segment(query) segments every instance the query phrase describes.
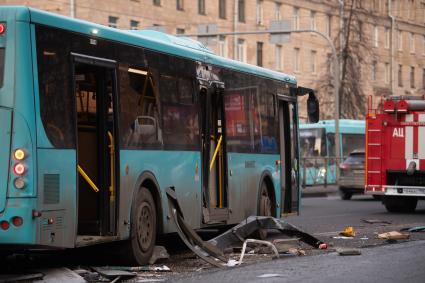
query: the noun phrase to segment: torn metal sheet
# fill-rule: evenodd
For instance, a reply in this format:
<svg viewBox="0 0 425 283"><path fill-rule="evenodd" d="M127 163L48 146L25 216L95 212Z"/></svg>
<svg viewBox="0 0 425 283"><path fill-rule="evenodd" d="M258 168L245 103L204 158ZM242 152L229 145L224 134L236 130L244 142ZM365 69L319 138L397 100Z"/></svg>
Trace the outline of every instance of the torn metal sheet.
<svg viewBox="0 0 425 283"><path fill-rule="evenodd" d="M220 235L208 241L203 241L191 227L185 222L182 210L179 205L176 194L173 187L168 187L166 192L169 208L169 215L175 224L177 233L188 248L205 261L217 267L222 267L227 266L228 260L224 255L225 249L238 244L242 244L253 233L262 229L279 230L282 234L293 237L297 237L302 241L316 248L323 249L327 248L326 244L315 237L280 219L264 216L251 216L239 224Z"/></svg>
<svg viewBox="0 0 425 283"><path fill-rule="evenodd" d="M67 268L63 267L59 268L52 268L48 269L36 270L44 274L43 278L40 280L32 281L35 282L51 283L62 282L79 283L86 282L86 280L78 274L75 272Z"/></svg>
<svg viewBox="0 0 425 283"><path fill-rule="evenodd" d="M0 274L0 283L11 282L15 282L26 281L24 282L32 281L34 280L43 278L44 274L40 273L34 273L30 274Z"/></svg>

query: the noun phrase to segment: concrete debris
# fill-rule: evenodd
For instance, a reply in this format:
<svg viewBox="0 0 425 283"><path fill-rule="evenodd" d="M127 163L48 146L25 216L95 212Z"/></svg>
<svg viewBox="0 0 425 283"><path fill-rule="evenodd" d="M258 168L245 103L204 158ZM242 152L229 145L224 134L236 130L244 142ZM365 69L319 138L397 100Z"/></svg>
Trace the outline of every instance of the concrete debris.
<svg viewBox="0 0 425 283"><path fill-rule="evenodd" d="M42 280L35 280L34 282L52 283L61 282L79 283L86 282L83 277L68 268L63 267L61 268L53 268L49 269L37 270L44 274Z"/></svg>
<svg viewBox="0 0 425 283"><path fill-rule="evenodd" d="M101 275L107 278L112 278L121 277L121 278L125 277L129 278L137 276L135 275L137 274L128 271L114 268L108 267L93 267L93 269Z"/></svg>
<svg viewBox="0 0 425 283"><path fill-rule="evenodd" d="M371 224L392 224L392 222L384 220L374 219L361 219L363 222Z"/></svg>
<svg viewBox="0 0 425 283"><path fill-rule="evenodd" d="M281 274L263 274L256 277L259 278L269 278L282 277L285 275Z"/></svg>
<svg viewBox="0 0 425 283"><path fill-rule="evenodd" d="M305 256L306 254L306 252L304 250L296 248L292 248L288 250L288 253L291 254L298 256Z"/></svg>
<svg viewBox="0 0 425 283"><path fill-rule="evenodd" d="M338 254L342 256L348 256L357 255L361 255L361 254L360 250L354 249L337 249Z"/></svg>
<svg viewBox="0 0 425 283"><path fill-rule="evenodd" d="M289 250L290 249L299 247L299 239L297 238L293 238L295 239L289 238L291 239L276 239L272 241L272 242L280 253L288 252Z"/></svg>
<svg viewBox="0 0 425 283"><path fill-rule="evenodd" d="M345 228L344 229L344 230L339 233L340 236L353 237L355 236L354 228L350 226L349 226Z"/></svg>
<svg viewBox="0 0 425 283"><path fill-rule="evenodd" d="M391 240L400 240L409 239L410 237L410 235L408 234L401 233L397 231L392 231L390 232L389 232L378 234L378 238L380 239Z"/></svg>
<svg viewBox="0 0 425 283"><path fill-rule="evenodd" d="M238 265L238 261L236 260L230 259L226 264L227 267L233 267L237 265Z"/></svg>
<svg viewBox="0 0 425 283"><path fill-rule="evenodd" d="M162 259L169 259L170 256L165 248L166 247L160 246L155 246L154 249L153 253L149 261L149 264L153 264L159 260Z"/></svg>

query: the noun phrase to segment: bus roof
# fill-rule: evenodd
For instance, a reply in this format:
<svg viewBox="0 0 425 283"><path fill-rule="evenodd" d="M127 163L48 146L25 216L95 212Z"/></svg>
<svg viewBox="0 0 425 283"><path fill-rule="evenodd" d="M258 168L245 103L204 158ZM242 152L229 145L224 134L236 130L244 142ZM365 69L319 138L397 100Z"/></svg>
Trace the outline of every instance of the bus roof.
<svg viewBox="0 0 425 283"><path fill-rule="evenodd" d="M363 120L340 119L339 122L340 132L343 133L363 133L364 135L365 127L365 121ZM322 128L326 129L326 132L330 133L334 133L335 131L335 120L322 120L317 123L312 123L300 124L299 126L300 130L305 129L315 129Z"/></svg>
<svg viewBox="0 0 425 283"><path fill-rule="evenodd" d="M14 13L17 21L24 21L46 25L90 36L94 38L98 38L125 43L131 45L143 47L161 52L191 59L209 64L216 65L243 72L286 82L293 84L297 83L295 77L290 75L237 61L215 55L212 51L201 43L192 39L178 37L151 30L133 31L121 30L82 20L67 17L24 6L2 6L0 11Z"/></svg>

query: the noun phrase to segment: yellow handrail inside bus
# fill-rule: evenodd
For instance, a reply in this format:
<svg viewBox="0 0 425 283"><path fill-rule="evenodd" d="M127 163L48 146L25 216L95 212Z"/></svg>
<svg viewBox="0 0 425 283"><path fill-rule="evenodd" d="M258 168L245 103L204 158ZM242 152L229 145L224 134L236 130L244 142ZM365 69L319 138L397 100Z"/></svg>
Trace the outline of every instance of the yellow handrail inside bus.
<svg viewBox="0 0 425 283"><path fill-rule="evenodd" d="M217 152L218 154L221 145L222 139L222 135L221 135L218 141L217 147L216 148L214 154L210 163L210 171L211 171L213 166L215 162L216 156L217 158Z"/></svg>
<svg viewBox="0 0 425 283"><path fill-rule="evenodd" d="M115 176L114 178L115 167L114 154L115 150L114 145L114 139L112 133L108 131L108 135L110 142L109 149L110 147L110 169L111 167L110 178L111 178L110 183L109 192L110 190L110 202L113 202L115 199L115 187L114 182Z"/></svg>
<svg viewBox="0 0 425 283"><path fill-rule="evenodd" d="M90 186L96 193L100 191L99 190L98 188L85 172L78 164L77 167L78 171Z"/></svg>

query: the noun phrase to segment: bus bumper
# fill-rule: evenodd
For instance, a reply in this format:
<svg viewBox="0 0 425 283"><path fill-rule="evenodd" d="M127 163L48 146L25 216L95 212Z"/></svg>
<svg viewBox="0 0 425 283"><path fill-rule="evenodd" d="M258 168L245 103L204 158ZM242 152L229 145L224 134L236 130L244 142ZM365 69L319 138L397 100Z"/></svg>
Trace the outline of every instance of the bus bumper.
<svg viewBox="0 0 425 283"><path fill-rule="evenodd" d="M36 222L32 216L32 211L35 206L36 200L35 198L8 198L5 209L0 215L0 245L32 245L36 245ZM20 225L19 221L14 221L14 217L19 217L23 220Z"/></svg>

